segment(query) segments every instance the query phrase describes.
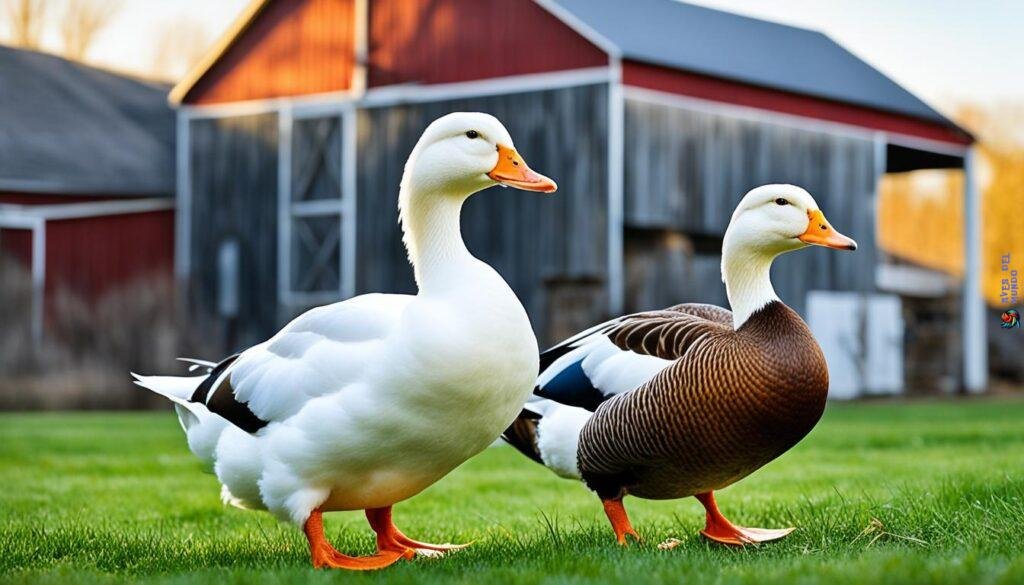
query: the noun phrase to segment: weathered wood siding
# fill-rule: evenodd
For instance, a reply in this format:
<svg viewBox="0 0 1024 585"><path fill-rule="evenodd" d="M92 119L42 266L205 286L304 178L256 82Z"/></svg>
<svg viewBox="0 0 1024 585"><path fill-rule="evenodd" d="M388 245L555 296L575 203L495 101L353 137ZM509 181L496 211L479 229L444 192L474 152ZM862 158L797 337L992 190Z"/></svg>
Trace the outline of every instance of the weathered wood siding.
<svg viewBox="0 0 1024 585"><path fill-rule="evenodd" d="M509 129L517 148L532 167L558 181L559 191L552 196L494 187L471 198L463 212L462 227L469 249L500 272L523 301L541 338L548 338L549 297L567 283L599 281L605 277L607 260L607 89L601 84L574 88L364 110L359 115L358 142L357 292L385 291L408 292L415 290L412 272L402 247L396 208L399 183L408 154L426 126L436 118L454 111L485 111L498 117ZM594 302L603 313L605 304Z"/></svg>
<svg viewBox="0 0 1024 585"><path fill-rule="evenodd" d="M224 341L228 349L247 346L261 341L278 328L277 316L278 152L278 117L272 113L229 118L192 120L190 124L191 152L191 270L190 305L197 320L197 330L213 333L225 324L216 316L219 281L218 258L222 243L232 240L238 241L239 263L237 329L229 323Z"/></svg>
<svg viewBox="0 0 1024 585"><path fill-rule="evenodd" d="M873 291L876 259L874 211L875 181L881 170L874 168L874 143L868 140L752 121L628 99L625 114L625 216L628 227L640 229L627 238L627 268L627 291L643 291L629 296L632 311L688 300L723 300L725 292L716 267L720 257L720 241L736 204L749 189L767 183L791 183L807 188L835 227L858 241L860 247L854 254L816 248L788 254L776 262L772 279L781 298L801 312L808 289ZM697 244L677 244L704 249L676 251L675 256L690 264L674 271L665 269L667 251L661 253L661 259L650 257L654 249L665 248L664 244L639 245L643 230L669 231L696 239Z"/></svg>
<svg viewBox="0 0 1024 585"><path fill-rule="evenodd" d="M532 0L374 0L369 3L368 75L370 87L403 83L443 83L608 65L607 55Z"/></svg>

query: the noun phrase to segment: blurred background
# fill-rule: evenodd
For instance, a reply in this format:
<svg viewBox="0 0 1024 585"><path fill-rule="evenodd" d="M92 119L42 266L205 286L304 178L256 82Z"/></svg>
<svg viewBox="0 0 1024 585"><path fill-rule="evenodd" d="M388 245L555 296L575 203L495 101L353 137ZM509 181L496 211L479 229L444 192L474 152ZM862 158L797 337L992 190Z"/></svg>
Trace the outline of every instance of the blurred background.
<svg viewBox="0 0 1024 585"><path fill-rule="evenodd" d="M763 183L792 182L811 191L834 226L860 242L854 255L812 249L780 258L772 275L780 297L805 317L827 353L834 399L1012 393L1024 390L1024 331L1003 327L1002 315L1020 304L1016 274L1024 268L1024 76L1011 74L1015 55L1024 54L1024 5L1013 2L882 2L589 0L0 0L0 409L141 408L161 403L129 385L127 372L181 373L178 355L214 360L264 339L307 308L367 292L415 290L397 226L396 199L404 160L428 122L453 110L486 110L503 120L530 166L558 180L560 191L550 198L510 191L469 201L462 226L470 249L501 272L524 302L543 345L613 315L692 301L726 304L719 268L722 236L734 206L747 190Z"/></svg>

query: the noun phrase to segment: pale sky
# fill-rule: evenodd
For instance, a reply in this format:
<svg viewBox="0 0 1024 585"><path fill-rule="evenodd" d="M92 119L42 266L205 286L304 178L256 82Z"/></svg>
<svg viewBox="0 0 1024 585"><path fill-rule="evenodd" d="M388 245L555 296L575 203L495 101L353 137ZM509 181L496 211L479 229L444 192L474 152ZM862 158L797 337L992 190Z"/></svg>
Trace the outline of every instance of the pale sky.
<svg viewBox="0 0 1024 585"><path fill-rule="evenodd" d="M953 0L756 0L695 0L696 3L766 19L823 31L861 57L938 108L948 111L960 102L1024 101L1024 0L979 0L968 2ZM194 22L206 27L211 40L216 38L245 6L249 0L123 0L117 19L104 30L89 55L93 62L116 69L144 71L151 65L156 36L171 22Z"/></svg>

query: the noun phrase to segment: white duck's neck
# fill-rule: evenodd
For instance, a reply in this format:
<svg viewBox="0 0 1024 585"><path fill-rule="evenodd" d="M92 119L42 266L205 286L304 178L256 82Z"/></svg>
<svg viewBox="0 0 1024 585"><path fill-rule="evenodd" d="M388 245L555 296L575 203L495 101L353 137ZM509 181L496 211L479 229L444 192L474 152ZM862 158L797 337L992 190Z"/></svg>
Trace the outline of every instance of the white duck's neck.
<svg viewBox="0 0 1024 585"><path fill-rule="evenodd" d="M770 270L772 263L777 255L737 241L727 233L723 243L723 253L721 270L733 316L734 329L739 329L755 312L773 301L779 301L770 279Z"/></svg>
<svg viewBox="0 0 1024 585"><path fill-rule="evenodd" d="M475 260L466 247L461 235L460 222L461 208L468 195L462 195L434 192L421 192L404 180L399 199L399 210L404 242L415 276L416 282L421 292L428 292L452 286L459 270L464 270Z"/></svg>

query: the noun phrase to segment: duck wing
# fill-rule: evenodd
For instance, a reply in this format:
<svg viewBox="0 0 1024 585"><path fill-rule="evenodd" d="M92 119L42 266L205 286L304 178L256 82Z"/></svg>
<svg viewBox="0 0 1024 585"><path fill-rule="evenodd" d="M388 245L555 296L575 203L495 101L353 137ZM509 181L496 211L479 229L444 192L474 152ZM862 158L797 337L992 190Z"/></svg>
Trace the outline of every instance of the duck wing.
<svg viewBox="0 0 1024 585"><path fill-rule="evenodd" d="M217 363L191 396L191 402L202 403L210 410L247 432L254 433L272 422L280 422L295 414L311 399L340 391L359 379L385 339L396 326L403 311L413 296L371 294L312 309L296 318L270 339Z"/></svg>
<svg viewBox="0 0 1024 585"><path fill-rule="evenodd" d="M607 399L640 387L684 354L689 345L706 335L716 332L732 331L732 314L728 310L708 304L686 303L656 311L633 314L613 319L578 334L541 353L540 370L534 392L536 396L592 411Z"/></svg>
<svg viewBox="0 0 1024 585"><path fill-rule="evenodd" d="M731 312L711 305L695 304L673 306L665 310L640 313L624 318L620 324L608 332L609 339L620 349L638 354L674 361L682 357L695 346L699 345L709 338L734 332Z"/></svg>

